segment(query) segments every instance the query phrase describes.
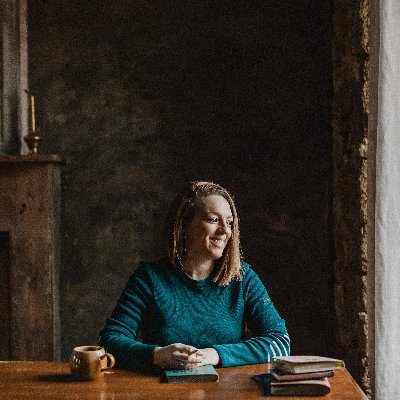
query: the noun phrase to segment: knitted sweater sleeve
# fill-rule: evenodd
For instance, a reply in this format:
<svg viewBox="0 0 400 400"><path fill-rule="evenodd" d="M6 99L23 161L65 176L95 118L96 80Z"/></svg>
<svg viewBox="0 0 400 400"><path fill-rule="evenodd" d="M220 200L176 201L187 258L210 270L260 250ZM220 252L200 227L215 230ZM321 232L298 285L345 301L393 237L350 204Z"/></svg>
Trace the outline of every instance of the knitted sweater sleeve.
<svg viewBox="0 0 400 400"><path fill-rule="evenodd" d="M275 356L285 356L290 354L290 340L285 325L285 321L280 317L271 300L265 287L257 275L253 270L246 268L243 280L243 293L245 304L245 312L244 319L251 333L251 337L238 343L230 344L215 345L214 348L218 351L221 361L222 367L259 363L271 362Z"/></svg>
<svg viewBox="0 0 400 400"><path fill-rule="evenodd" d="M143 265L140 266L130 278L110 317L107 319L105 327L101 330L99 344L115 356L117 363L119 367L134 369L141 369L150 367L152 363L152 355L157 345L149 344L145 344L137 340L138 333L142 324L143 318L151 303L152 299L152 280L150 270Z"/></svg>

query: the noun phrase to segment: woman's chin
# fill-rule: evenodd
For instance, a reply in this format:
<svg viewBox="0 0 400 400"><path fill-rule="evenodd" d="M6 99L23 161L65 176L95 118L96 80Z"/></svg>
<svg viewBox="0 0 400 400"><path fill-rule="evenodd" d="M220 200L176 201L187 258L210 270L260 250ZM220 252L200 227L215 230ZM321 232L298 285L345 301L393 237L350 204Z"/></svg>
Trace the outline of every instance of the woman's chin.
<svg viewBox="0 0 400 400"><path fill-rule="evenodd" d="M215 261L219 259L223 256L223 251L221 252L213 252L211 255L212 260Z"/></svg>

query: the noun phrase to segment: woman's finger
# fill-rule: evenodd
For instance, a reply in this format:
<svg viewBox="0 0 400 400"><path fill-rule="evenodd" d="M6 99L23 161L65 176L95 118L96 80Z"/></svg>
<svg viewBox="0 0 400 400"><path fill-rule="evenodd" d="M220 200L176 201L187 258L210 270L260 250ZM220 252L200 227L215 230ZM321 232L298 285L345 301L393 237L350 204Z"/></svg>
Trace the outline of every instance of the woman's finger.
<svg viewBox="0 0 400 400"><path fill-rule="evenodd" d="M173 351L173 357L177 359L185 361L189 361L193 360L194 361L199 357L203 356L203 353L198 352L194 353L188 353L179 351L175 351L174 353Z"/></svg>
<svg viewBox="0 0 400 400"><path fill-rule="evenodd" d="M179 351L174 351L172 354L173 358L179 361L187 361L188 357L187 353L186 353Z"/></svg>
<svg viewBox="0 0 400 400"><path fill-rule="evenodd" d="M202 362L203 358L203 356L197 353L194 354L190 355L189 355L187 359L187 362L198 363Z"/></svg>
<svg viewBox="0 0 400 400"><path fill-rule="evenodd" d="M190 363L192 362L186 363L185 367L188 369L199 367L204 365L206 364L202 361L194 363Z"/></svg>
<svg viewBox="0 0 400 400"><path fill-rule="evenodd" d="M189 353L194 349L196 349L192 346L180 343L175 343L171 345L174 349L185 353Z"/></svg>

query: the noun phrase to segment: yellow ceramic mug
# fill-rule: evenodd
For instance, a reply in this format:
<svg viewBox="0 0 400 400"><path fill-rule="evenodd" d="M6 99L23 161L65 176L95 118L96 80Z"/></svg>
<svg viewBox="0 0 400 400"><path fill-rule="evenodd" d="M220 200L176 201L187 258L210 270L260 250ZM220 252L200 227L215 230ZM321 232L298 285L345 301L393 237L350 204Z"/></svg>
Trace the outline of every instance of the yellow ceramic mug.
<svg viewBox="0 0 400 400"><path fill-rule="evenodd" d="M71 373L78 378L84 380L95 380L101 378L103 375L103 371L111 369L115 364L115 359L113 355L105 352L104 348L100 346L81 346L75 348L72 352L69 364Z"/></svg>

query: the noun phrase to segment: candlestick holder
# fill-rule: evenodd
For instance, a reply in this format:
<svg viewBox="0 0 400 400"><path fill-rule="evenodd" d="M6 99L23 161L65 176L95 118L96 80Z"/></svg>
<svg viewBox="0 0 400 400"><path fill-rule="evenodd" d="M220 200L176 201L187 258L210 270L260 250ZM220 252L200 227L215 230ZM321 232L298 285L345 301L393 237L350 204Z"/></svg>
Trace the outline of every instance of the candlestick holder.
<svg viewBox="0 0 400 400"><path fill-rule="evenodd" d="M40 143L43 139L42 135L36 132L35 108L35 99L33 95L29 91L25 89L29 100L29 131L28 135L24 136L24 141L26 142L29 149L29 154L39 154L39 147Z"/></svg>
<svg viewBox="0 0 400 400"><path fill-rule="evenodd" d="M27 145L29 149L29 154L38 154L39 152L39 146L43 139L43 136L34 131L30 131L28 135L24 136L23 138Z"/></svg>

